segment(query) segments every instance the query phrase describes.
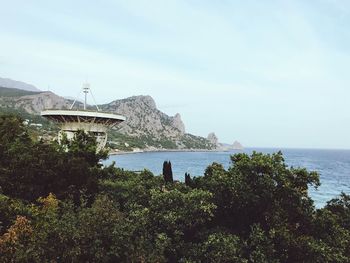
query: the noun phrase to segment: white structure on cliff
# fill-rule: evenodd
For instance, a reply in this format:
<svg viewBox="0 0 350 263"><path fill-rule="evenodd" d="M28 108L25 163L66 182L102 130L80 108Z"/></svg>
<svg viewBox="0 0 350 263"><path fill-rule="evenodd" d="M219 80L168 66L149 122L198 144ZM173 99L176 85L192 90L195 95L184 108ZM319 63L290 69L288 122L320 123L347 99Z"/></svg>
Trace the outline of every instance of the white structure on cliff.
<svg viewBox="0 0 350 263"><path fill-rule="evenodd" d="M70 139L74 138L75 133L79 130L83 130L87 132L92 133L96 137L97 145L97 150L101 150L105 147L107 140L107 129L112 127L126 120L124 116L100 111L97 105L95 104L97 111L87 110L87 95L89 92L92 96L90 88L88 84L84 84L82 92L85 94L84 105L84 110L74 109L73 108L77 100L74 101L69 110L57 110L53 109L43 110L40 115L61 125L61 129L58 135L58 141L60 142L64 133L68 137L66 138Z"/></svg>

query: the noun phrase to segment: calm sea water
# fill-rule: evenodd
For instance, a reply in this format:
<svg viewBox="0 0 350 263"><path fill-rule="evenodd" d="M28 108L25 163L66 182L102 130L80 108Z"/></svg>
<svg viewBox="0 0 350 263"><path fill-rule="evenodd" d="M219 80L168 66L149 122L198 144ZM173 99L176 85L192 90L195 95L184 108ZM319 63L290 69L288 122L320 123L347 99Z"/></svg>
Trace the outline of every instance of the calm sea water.
<svg viewBox="0 0 350 263"><path fill-rule="evenodd" d="M317 190L310 189L310 195L314 200L317 207L322 207L329 200L339 195L342 191L350 195L350 150L334 150L282 149L287 165L297 167L304 167L311 171L318 171L320 175L321 185ZM183 181L185 172L189 173L193 176L199 176L203 175L205 168L214 161L223 164L227 169L230 165L230 156L239 151L231 151L229 152L153 152L118 155L110 156L104 164L109 164L113 161L117 162L115 166L135 171L147 169L158 175L162 173L162 165L165 160L171 160L174 178ZM266 153L272 153L278 151L278 149L247 149L243 152L250 153L254 150Z"/></svg>

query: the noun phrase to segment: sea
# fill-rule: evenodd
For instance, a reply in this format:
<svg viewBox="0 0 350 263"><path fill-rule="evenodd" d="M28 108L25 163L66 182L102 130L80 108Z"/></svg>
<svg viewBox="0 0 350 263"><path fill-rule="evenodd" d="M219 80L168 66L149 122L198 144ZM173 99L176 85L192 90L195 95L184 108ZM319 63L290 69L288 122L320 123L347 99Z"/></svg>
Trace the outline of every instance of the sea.
<svg viewBox="0 0 350 263"><path fill-rule="evenodd" d="M148 152L112 155L103 164L108 165L114 161L116 166L128 170L137 171L148 169L156 175L161 175L163 162L170 160L172 164L172 168L175 180L184 181L184 176L186 172L193 176L202 176L207 166L214 162L222 163L226 169L231 165L230 156L236 153L243 152L250 154L254 151L266 153L273 153L281 150L288 166L307 168L310 171L315 171L319 172L321 185L318 189L310 188L309 193L317 208L321 208L330 200L338 196L343 192L350 195L350 150L331 150L309 149L286 149L248 148L242 151L214 152Z"/></svg>

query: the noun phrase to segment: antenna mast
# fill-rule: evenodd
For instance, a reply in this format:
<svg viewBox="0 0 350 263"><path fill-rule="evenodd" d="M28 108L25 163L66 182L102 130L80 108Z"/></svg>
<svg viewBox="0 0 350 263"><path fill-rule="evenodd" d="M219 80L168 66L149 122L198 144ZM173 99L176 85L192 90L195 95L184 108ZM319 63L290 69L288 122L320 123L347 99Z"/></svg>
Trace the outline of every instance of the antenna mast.
<svg viewBox="0 0 350 263"><path fill-rule="evenodd" d="M87 94L88 94L90 89L90 85L88 83L84 83L83 86L83 91L85 94L84 106L84 110L86 110L87 100Z"/></svg>
<svg viewBox="0 0 350 263"><path fill-rule="evenodd" d="M95 106L98 112L99 111L101 110L99 108L94 97L90 88L90 84L88 83L84 83L83 86L82 91L85 95L84 102L84 110L86 110L87 106L87 95L90 91L90 93L95 104ZM70 109L74 109L73 108L77 100L77 98L76 98L72 104L70 108ZM80 92L77 97L81 94L81 90Z"/></svg>

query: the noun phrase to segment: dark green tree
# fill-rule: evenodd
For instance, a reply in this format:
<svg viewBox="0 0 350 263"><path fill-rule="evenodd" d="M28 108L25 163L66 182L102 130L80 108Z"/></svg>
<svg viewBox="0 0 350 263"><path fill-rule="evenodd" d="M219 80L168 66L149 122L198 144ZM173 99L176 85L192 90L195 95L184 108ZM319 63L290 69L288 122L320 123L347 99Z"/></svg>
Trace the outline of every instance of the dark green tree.
<svg viewBox="0 0 350 263"><path fill-rule="evenodd" d="M171 163L170 161L164 161L163 166L163 173L164 181L167 183L173 183L173 175Z"/></svg>
<svg viewBox="0 0 350 263"><path fill-rule="evenodd" d="M185 183L186 185L191 187L193 184L193 182L189 173L186 172L185 175Z"/></svg>
<svg viewBox="0 0 350 263"><path fill-rule="evenodd" d="M48 144L41 141L31 139L28 129L23 125L23 121L19 118L15 116L0 116L0 185L2 192L6 195L31 201L43 196L47 196L50 192L55 194L59 198L74 198L78 203L81 194L90 195L94 195L97 191L101 165L99 161L107 156L105 152L96 152L96 143L93 137L79 130L74 139L63 145L59 145L55 143Z"/></svg>

